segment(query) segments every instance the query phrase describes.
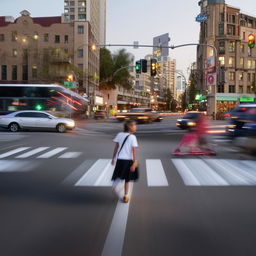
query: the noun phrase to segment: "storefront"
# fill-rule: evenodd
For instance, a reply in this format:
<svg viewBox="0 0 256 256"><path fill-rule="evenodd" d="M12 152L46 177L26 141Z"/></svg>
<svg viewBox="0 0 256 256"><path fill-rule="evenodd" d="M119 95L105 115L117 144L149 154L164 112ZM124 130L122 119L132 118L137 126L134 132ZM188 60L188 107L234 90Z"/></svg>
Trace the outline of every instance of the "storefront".
<svg viewBox="0 0 256 256"><path fill-rule="evenodd" d="M238 97L228 96L217 96L217 113L222 113L229 112L236 107L239 103L239 99Z"/></svg>

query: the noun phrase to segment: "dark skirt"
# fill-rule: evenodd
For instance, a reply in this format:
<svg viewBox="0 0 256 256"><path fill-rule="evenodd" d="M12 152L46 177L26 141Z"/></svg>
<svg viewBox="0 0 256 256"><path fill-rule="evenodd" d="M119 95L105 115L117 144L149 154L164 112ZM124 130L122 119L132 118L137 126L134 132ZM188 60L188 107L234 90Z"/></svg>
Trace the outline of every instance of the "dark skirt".
<svg viewBox="0 0 256 256"><path fill-rule="evenodd" d="M127 182L131 181L135 181L138 180L139 176L139 172L137 167L135 171L136 172L131 172L130 169L133 164L133 161L131 160L122 160L118 159L116 163L116 164L112 178L112 180L114 180L119 179L124 180Z"/></svg>

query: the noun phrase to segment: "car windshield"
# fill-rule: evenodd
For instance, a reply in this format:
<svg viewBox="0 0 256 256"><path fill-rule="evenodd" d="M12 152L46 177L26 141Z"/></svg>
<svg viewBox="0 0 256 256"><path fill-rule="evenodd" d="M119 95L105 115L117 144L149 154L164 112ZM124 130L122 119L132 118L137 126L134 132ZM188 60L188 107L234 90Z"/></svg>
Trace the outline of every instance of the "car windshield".
<svg viewBox="0 0 256 256"><path fill-rule="evenodd" d="M198 117L198 113L188 113L182 118L187 119L196 119Z"/></svg>
<svg viewBox="0 0 256 256"><path fill-rule="evenodd" d="M131 108L130 113L138 113L151 112L151 110L149 109L132 109Z"/></svg>

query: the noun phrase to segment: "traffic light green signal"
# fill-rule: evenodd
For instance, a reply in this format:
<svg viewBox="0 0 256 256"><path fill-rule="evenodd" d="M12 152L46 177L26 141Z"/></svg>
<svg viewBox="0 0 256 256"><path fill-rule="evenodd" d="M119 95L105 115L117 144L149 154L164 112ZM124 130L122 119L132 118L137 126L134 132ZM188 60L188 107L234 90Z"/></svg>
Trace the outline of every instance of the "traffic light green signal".
<svg viewBox="0 0 256 256"><path fill-rule="evenodd" d="M137 61L136 60L135 69L137 74L140 74L141 72L141 60Z"/></svg>
<svg viewBox="0 0 256 256"><path fill-rule="evenodd" d="M35 106L35 110L40 111L43 109L42 105L38 104Z"/></svg>
<svg viewBox="0 0 256 256"><path fill-rule="evenodd" d="M251 49L255 47L255 36L252 34L251 33L248 37L248 47Z"/></svg>

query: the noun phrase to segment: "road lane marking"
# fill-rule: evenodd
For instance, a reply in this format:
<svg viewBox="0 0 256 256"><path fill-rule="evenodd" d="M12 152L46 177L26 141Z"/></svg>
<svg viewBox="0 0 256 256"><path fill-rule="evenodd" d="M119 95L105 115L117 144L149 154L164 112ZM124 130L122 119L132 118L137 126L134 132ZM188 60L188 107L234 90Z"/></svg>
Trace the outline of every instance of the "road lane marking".
<svg viewBox="0 0 256 256"><path fill-rule="evenodd" d="M110 161L110 159L98 159L85 174L76 182L75 186L96 186L96 184L101 185L99 184L101 183L96 181L101 177L102 173L106 173L106 169ZM110 185L107 186L111 186L111 183Z"/></svg>
<svg viewBox="0 0 256 256"><path fill-rule="evenodd" d="M185 185L190 186L200 186L200 183L185 163L182 159L172 159L172 161L177 170L182 178Z"/></svg>
<svg viewBox="0 0 256 256"><path fill-rule="evenodd" d="M119 200L118 201L114 215L111 224L106 240L104 246L101 256L122 256L122 253L125 235L128 217L131 198L133 189L133 183L130 183L130 187L129 194L130 199L129 203L126 204Z"/></svg>
<svg viewBox="0 0 256 256"><path fill-rule="evenodd" d="M30 148L31 147L21 147L16 149L15 149L7 152L0 155L0 159L2 159L10 156L21 152L26 150Z"/></svg>
<svg viewBox="0 0 256 256"><path fill-rule="evenodd" d="M48 152L37 157L38 158L42 158L44 159L49 158L67 149L66 147L59 147L57 148L52 150Z"/></svg>
<svg viewBox="0 0 256 256"><path fill-rule="evenodd" d="M147 159L146 162L147 180L149 188L150 187L164 187L169 186L168 181L163 168L162 163L160 159Z"/></svg>
<svg viewBox="0 0 256 256"><path fill-rule="evenodd" d="M44 151L50 147L40 147L38 148L37 148L28 152L25 153L16 157L17 158L27 158L43 151Z"/></svg>
<svg viewBox="0 0 256 256"><path fill-rule="evenodd" d="M31 171L38 165L34 162L28 161L10 160L0 160L0 171L1 173L12 172L26 172Z"/></svg>
<svg viewBox="0 0 256 256"><path fill-rule="evenodd" d="M62 155L57 158L64 159L68 159L75 158L79 157L82 153L83 152L67 152Z"/></svg>
<svg viewBox="0 0 256 256"><path fill-rule="evenodd" d="M114 184L113 183L111 180L113 173L115 167L111 164L111 160L110 159L108 163L101 174L94 184L94 186L106 187L110 187Z"/></svg>

